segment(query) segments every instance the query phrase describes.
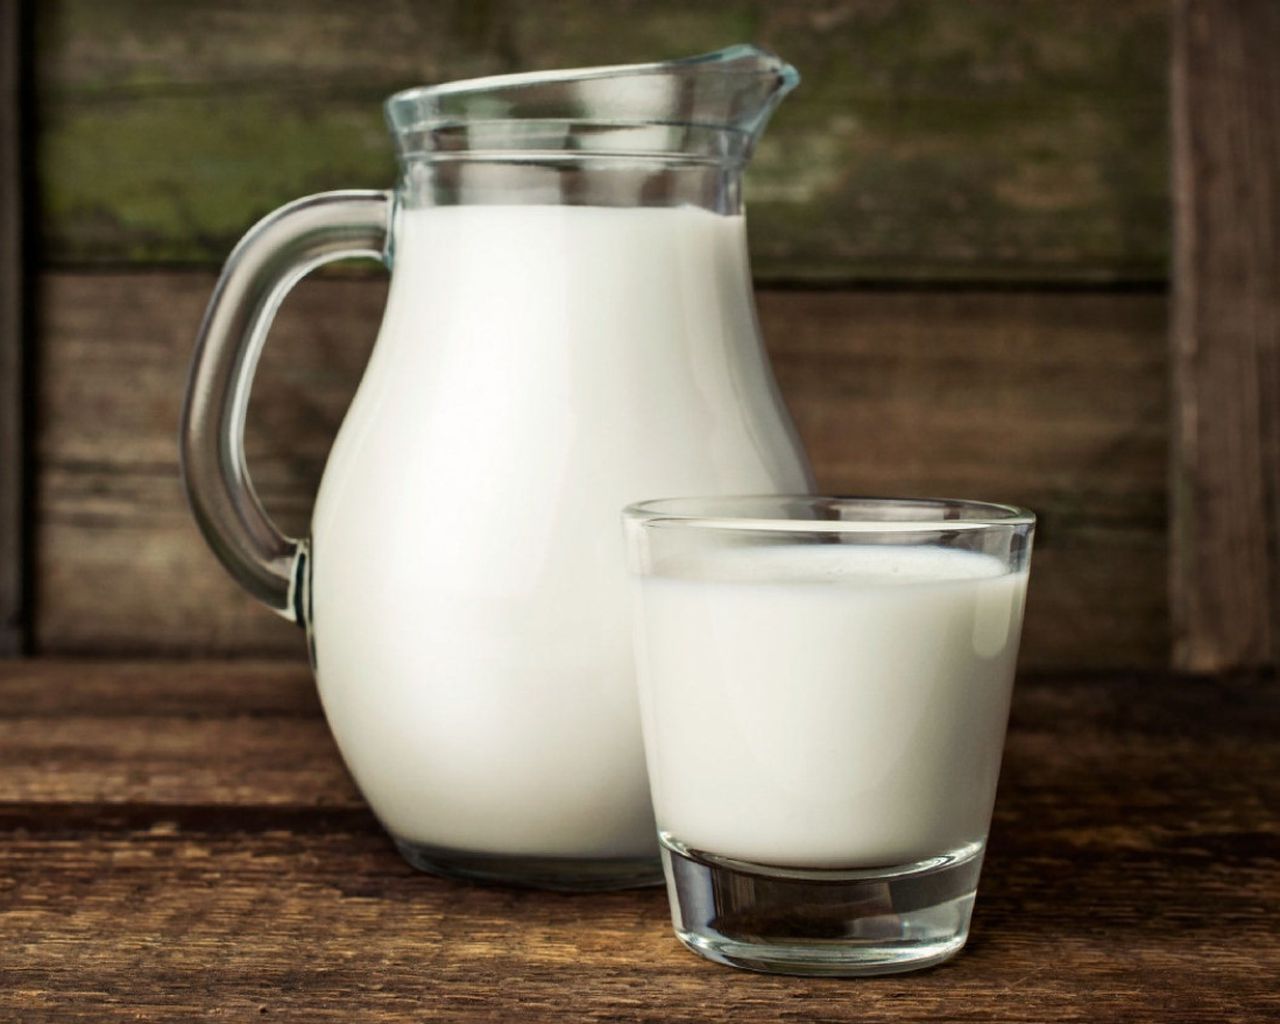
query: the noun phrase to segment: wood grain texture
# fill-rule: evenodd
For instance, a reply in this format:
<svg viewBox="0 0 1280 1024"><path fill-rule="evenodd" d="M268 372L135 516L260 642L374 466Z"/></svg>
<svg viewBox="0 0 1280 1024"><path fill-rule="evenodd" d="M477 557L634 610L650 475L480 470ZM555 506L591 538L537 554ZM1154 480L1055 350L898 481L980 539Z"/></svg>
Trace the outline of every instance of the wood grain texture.
<svg viewBox="0 0 1280 1024"><path fill-rule="evenodd" d="M1160 295L1114 294L764 291L758 305L776 372L825 490L844 493L967 496L1027 504L1042 514L1024 645L1025 666L1163 666L1167 661L1165 498L1167 400L1164 300ZM41 584L34 619L38 649L47 653L302 654L301 635L241 594L205 549L182 498L177 476L175 432L192 337L214 280L206 273L151 272L136 274L53 274L44 279L42 308L46 329L38 459L36 568ZM376 331L386 288L380 279L321 279L304 282L286 305L263 358L248 420L249 463L263 501L287 530L305 534L315 485Z"/></svg>
<svg viewBox="0 0 1280 1024"><path fill-rule="evenodd" d="M395 173L379 101L396 88L486 74L682 56L749 39L770 46L800 67L805 82L779 111L754 162L747 183L757 273L768 279L1165 280L1167 258L1167 5L1165 0L955 3L950 0L724 0L695 4L669 0L565 0L552 6L505 1L281 0L268 4L239 0L41 0L37 6L42 224L49 258L57 264L219 263L251 222L288 199L331 187L386 187Z"/></svg>
<svg viewBox="0 0 1280 1024"><path fill-rule="evenodd" d="M1174 536L1171 575L1177 662L1193 671L1247 668L1280 663L1280 60L1280 7L1269 0L1242 0L1228 4L1181 0L1176 4L1177 42L1174 61L1176 154L1177 240L1173 330L1175 390Z"/></svg>
<svg viewBox="0 0 1280 1024"><path fill-rule="evenodd" d="M25 541L23 526L24 500L24 410L23 387L24 367L22 229L22 125L20 101L21 25L19 4L13 2L0 4L0 657L21 653L24 642L24 583Z"/></svg>
<svg viewBox="0 0 1280 1024"><path fill-rule="evenodd" d="M1273 969L1280 960L1280 823L1280 685L1130 677L1023 679L1017 686L1000 793L970 946L951 964L922 974L852 982L758 977L711 965L682 950L672 935L661 890L578 897L469 886L416 874L403 864L344 779L304 667L275 664L13 662L0 667L0 979L0 1016L13 1020L74 1021L276 1019L310 1021L490 1020L899 1022L1262 1022L1280 1014Z"/></svg>

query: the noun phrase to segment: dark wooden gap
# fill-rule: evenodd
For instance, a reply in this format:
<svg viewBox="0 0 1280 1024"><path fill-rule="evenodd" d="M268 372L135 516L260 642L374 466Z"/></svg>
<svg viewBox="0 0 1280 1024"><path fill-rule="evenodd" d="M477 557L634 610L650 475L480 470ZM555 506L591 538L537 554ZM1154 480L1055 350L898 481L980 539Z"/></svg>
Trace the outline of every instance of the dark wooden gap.
<svg viewBox="0 0 1280 1024"><path fill-rule="evenodd" d="M1016 279L975 276L963 279L919 279L835 278L829 280L809 281L802 278L776 278L756 279L756 291L851 292L876 294L883 293L957 294L982 293L986 294L1097 295L1168 295L1169 283L1167 279L1119 280L1096 281L1043 278Z"/></svg>
<svg viewBox="0 0 1280 1024"><path fill-rule="evenodd" d="M24 589L24 416L22 188L21 102L22 8L15 0L0 5L0 656L11 656L23 653L25 612Z"/></svg>
<svg viewBox="0 0 1280 1024"><path fill-rule="evenodd" d="M1044 278L1031 277L1015 279L992 277L898 279L848 276L812 280L801 277L767 277L755 275L753 281L756 292L855 293L875 294L904 292L931 295L967 294L972 293L1072 295L1147 295L1168 296L1172 284L1167 277L1103 280ZM162 260L104 262L43 260L27 260L40 273L88 277L162 274L199 276L221 271L221 264L214 265ZM366 259L338 260L311 271L305 276L312 280L358 281L389 277L386 267ZM253 224L245 223L246 233Z"/></svg>
<svg viewBox="0 0 1280 1024"><path fill-rule="evenodd" d="M1175 245L1172 334L1174 388L1171 599L1176 663L1187 670L1216 671L1274 665L1280 657L1280 58L1280 6L1273 0L1177 0L1174 7L1173 90Z"/></svg>

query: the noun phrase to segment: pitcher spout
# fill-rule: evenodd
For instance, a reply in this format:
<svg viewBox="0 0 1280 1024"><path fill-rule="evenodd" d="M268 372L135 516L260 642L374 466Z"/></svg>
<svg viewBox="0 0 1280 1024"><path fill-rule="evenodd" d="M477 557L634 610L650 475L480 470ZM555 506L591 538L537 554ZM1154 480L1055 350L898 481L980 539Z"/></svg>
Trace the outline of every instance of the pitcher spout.
<svg viewBox="0 0 1280 1024"><path fill-rule="evenodd" d="M781 100L799 84L800 76L794 67L770 51L751 45L744 44L681 60L668 62L673 74L687 74L694 85L690 120L696 123L715 124L747 134L753 141L759 137Z"/></svg>

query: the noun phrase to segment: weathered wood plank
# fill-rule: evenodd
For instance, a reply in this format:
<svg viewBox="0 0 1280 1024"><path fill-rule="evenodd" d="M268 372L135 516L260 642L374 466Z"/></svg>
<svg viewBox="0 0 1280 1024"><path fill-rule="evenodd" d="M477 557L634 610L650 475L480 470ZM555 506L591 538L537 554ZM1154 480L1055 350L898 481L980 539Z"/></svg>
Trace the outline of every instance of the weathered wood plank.
<svg viewBox="0 0 1280 1024"><path fill-rule="evenodd" d="M38 7L43 232L54 263L219 262L250 222L286 200L322 188L387 186L394 170L378 104L395 88L483 74L673 57L750 39L772 47L798 65L806 80L771 125L748 179L757 273L768 279L1164 280L1167 257L1167 6L1165 0L955 3L950 0L803 0L793 3L572 0L554 9L508 0L408 4L395 0L278 0L270 4L220 0L42 0Z"/></svg>
<svg viewBox="0 0 1280 1024"><path fill-rule="evenodd" d="M9 804L61 804L82 808L105 805L151 809L151 815L166 807L314 808L362 812L363 802L338 758L322 718L308 669L289 663L250 663L225 666L200 662L100 663L86 662L6 663L0 683L0 801Z"/></svg>
<svg viewBox="0 0 1280 1024"><path fill-rule="evenodd" d="M24 414L23 385L24 371L22 223L22 123L20 102L21 10L17 3L0 4L0 657L20 653L25 640L24 591L25 541L23 526L24 498Z"/></svg>
<svg viewBox="0 0 1280 1024"><path fill-rule="evenodd" d="M765 293L760 296L761 320L779 380L810 454L822 489L834 493L968 496L1026 504L1041 514L1023 649L1028 668L1167 664L1165 571L1166 363L1159 335L1165 322L1164 299L1155 295L944 294L903 292L890 294Z"/></svg>
<svg viewBox="0 0 1280 1024"><path fill-rule="evenodd" d="M12 821L38 807L62 806L66 814L47 823L49 828L80 827L105 808L121 822L178 816L181 821L229 820L215 808L237 808L242 830L253 830L277 812L323 811L316 828L348 829L365 805L344 771L326 727L308 667L280 660L210 662L40 659L7 662L0 669L0 801ZM1243 811L1256 815L1258 827L1280 828L1263 796L1280 785L1276 771L1278 695L1216 680L1187 679L1179 688L1159 689L1163 676L1109 676L1086 682L1023 675L1010 742L1011 766L1025 802L1046 799L1049 792L1096 771L1110 777L1143 772L1167 757L1183 785L1191 788L1206 764L1232 764L1214 778L1215 805L1207 791L1185 804L1161 794L1134 792L1116 807L1059 808L1057 837L1075 848L1124 825L1122 812L1139 813L1144 827L1161 833L1216 829ZM1073 747L1060 748L1054 738L1058 717L1074 722ZM1205 718L1202 728L1185 729L1192 712ZM1113 734L1126 736L1124 751L1111 750Z"/></svg>
<svg viewBox="0 0 1280 1024"><path fill-rule="evenodd" d="M1280 7L1268 0L1249 0L1228 4L1181 0L1176 4L1175 105L1177 236L1173 329L1175 391L1174 538L1171 575L1177 663L1194 671L1245 668L1280 663L1280 60Z"/></svg>
<svg viewBox="0 0 1280 1024"><path fill-rule="evenodd" d="M661 890L576 897L456 884L414 873L399 859L367 811L334 807L330 785L336 759L302 666L274 665L40 663L0 666L0 723L24 736L26 758L54 780L37 792L0 789L0 1017L70 1021L239 1019L360 1020L806 1021L1073 1022L1080 1020L1256 1023L1280 1014L1272 967L1280 956L1280 830L1272 810L1280 801L1280 774L1265 769L1280 757L1280 689L1202 680L1127 678L1022 680L1017 687L999 799L970 947L949 966L923 974L846 983L749 975L710 965L683 951L672 936ZM147 786L148 775L169 771L179 746L196 771L185 794ZM266 716L275 726L314 726L308 741L282 753L272 732L253 728ZM255 767L273 761L296 774L252 782ZM244 731L237 757L215 755L236 726ZM77 728L84 744L68 743L63 721Z"/></svg>
<svg viewBox="0 0 1280 1024"><path fill-rule="evenodd" d="M1163 665L1167 660L1165 512L1166 347L1163 298L1157 295L765 291L758 302L775 369L825 489L844 493L947 494L1026 503L1042 514L1024 649L1026 666ZM193 331L213 283L211 274L166 273L47 276L44 291L45 348L40 400L43 428L39 443L36 642L47 653L302 654L300 634L240 594L203 546L185 505L177 477L174 435ZM284 310L263 359L248 428L249 461L261 495L287 529L305 534L310 502L328 450L375 333L386 286L379 280L305 281Z"/></svg>

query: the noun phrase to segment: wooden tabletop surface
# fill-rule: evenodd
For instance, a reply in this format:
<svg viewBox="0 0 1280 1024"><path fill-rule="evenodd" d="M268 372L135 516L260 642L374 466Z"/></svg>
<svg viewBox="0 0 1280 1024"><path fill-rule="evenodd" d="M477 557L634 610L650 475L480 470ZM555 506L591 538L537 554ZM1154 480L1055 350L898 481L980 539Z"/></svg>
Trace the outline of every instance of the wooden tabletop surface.
<svg viewBox="0 0 1280 1024"><path fill-rule="evenodd" d="M346 777L326 729L305 667L278 663L115 663L26 661L0 664L0 1019L19 1021L255 1020L752 1021L1261 1021L1280 1018L1280 691L1276 683L1131 677L1028 679L1019 683L992 836L969 947L948 965L921 973L868 981L760 977L703 962L675 942L661 890L572 896L473 886L416 874L399 859Z"/></svg>

